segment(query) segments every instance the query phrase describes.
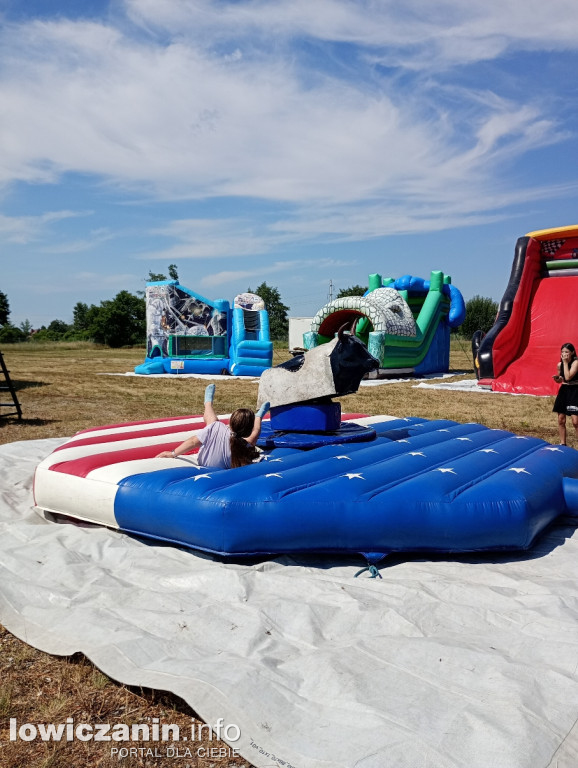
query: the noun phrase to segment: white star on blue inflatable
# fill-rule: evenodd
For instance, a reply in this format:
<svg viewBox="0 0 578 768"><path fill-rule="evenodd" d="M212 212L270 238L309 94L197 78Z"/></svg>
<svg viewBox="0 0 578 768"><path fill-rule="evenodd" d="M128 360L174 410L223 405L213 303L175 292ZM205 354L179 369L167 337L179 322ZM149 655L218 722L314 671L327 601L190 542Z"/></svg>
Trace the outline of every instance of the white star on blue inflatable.
<svg viewBox="0 0 578 768"><path fill-rule="evenodd" d="M194 482L195 482L200 479L205 478L211 478L211 475L209 474L201 474L203 475L198 475L193 478Z"/></svg>
<svg viewBox="0 0 578 768"><path fill-rule="evenodd" d="M347 474L343 476L346 477L351 480L352 479L357 478L362 479L366 479L359 473L347 473Z"/></svg>
<svg viewBox="0 0 578 768"><path fill-rule="evenodd" d="M437 469L433 471L438 471L442 473L449 473L456 474L453 468L437 468Z"/></svg>
<svg viewBox="0 0 578 768"><path fill-rule="evenodd" d="M548 446L550 447L545 447L544 450L553 451L562 452L561 448L560 447L552 446Z"/></svg>
<svg viewBox="0 0 578 768"><path fill-rule="evenodd" d="M351 457L350 457L346 455L339 455L334 457L334 458L340 460L344 459L351 460Z"/></svg>
<svg viewBox="0 0 578 768"><path fill-rule="evenodd" d="M492 453L496 454L499 453L495 450L490 448L488 449L480 449L480 452L488 453Z"/></svg>
<svg viewBox="0 0 578 768"><path fill-rule="evenodd" d="M509 468L505 471L513 471L517 473L518 474L523 473L531 475L530 474L525 468L517 467L511 467L513 468Z"/></svg>
<svg viewBox="0 0 578 768"><path fill-rule="evenodd" d="M473 441L470 438L466 437L458 437L457 440L464 441Z"/></svg>
<svg viewBox="0 0 578 768"><path fill-rule="evenodd" d="M421 452L409 452L408 455L413 456L420 456L425 457L425 454Z"/></svg>

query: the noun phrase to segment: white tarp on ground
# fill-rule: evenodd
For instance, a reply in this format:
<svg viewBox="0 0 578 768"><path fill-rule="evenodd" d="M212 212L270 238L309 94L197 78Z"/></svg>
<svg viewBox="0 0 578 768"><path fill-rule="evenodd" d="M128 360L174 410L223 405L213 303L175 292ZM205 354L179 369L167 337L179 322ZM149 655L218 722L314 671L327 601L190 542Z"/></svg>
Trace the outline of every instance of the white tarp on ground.
<svg viewBox="0 0 578 768"><path fill-rule="evenodd" d="M134 377L151 379L156 378L165 378L170 379L189 378L213 380L222 380L243 379L247 381L257 382L259 380L257 377L237 376L233 375L188 373L178 373L146 374L138 374L134 372L116 373L110 373L102 372L95 375L106 375L115 376Z"/></svg>
<svg viewBox="0 0 578 768"><path fill-rule="evenodd" d="M365 387L370 386L377 386L385 384L390 384L410 382L423 379L434 380L442 380L453 376L460 375L460 372L451 373L437 372L438 373L427 374L417 379L413 376L394 378L390 378L364 379L359 386Z"/></svg>
<svg viewBox="0 0 578 768"><path fill-rule="evenodd" d="M503 393L493 393L492 390L479 386L477 379L474 378L449 382L443 381L432 383L421 382L414 385L414 388L441 389L453 391L465 391L478 393L497 394L505 394Z"/></svg>
<svg viewBox="0 0 578 768"><path fill-rule="evenodd" d="M85 653L103 672L124 683L174 691L211 724L223 719L240 727L242 736L234 745L258 768L283 764L303 768L571 768L578 766L578 537L572 520L561 520L529 554L428 560L396 558L380 579L353 578L360 564L352 559L284 558L250 564L229 564L167 546L152 545L108 530L44 522L30 510L34 466L62 441L53 439L0 446L0 622L24 641L53 654Z"/></svg>
<svg viewBox="0 0 578 768"><path fill-rule="evenodd" d="M242 379L246 381L258 383L260 378L243 376L206 374L184 374L179 373L175 374L166 373L160 374L137 374L133 372L128 372L124 373L99 373L96 375L104 375L147 378L166 378L170 379L183 378L192 378L212 380L221 380ZM414 377L398 378L366 379L360 383L360 386L377 386L385 384L410 382L417 379ZM448 373L439 372L439 373L428 374L422 377L424 379L442 379L460 375L460 372Z"/></svg>
<svg viewBox="0 0 578 768"><path fill-rule="evenodd" d="M487 388L479 386L477 379L474 378L452 382L444 382L444 381L432 383L421 382L414 385L414 388L439 389L454 391L463 391L499 395L529 396L532 397L542 397L544 396L525 393L501 392L495 392Z"/></svg>

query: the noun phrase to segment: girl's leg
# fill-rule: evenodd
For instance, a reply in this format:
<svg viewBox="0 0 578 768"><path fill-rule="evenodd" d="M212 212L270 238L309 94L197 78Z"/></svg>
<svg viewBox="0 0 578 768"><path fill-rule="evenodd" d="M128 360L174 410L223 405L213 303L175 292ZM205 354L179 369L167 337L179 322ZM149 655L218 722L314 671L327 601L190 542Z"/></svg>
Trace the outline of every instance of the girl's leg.
<svg viewBox="0 0 578 768"><path fill-rule="evenodd" d="M578 441L578 414L572 414L571 416L572 424L575 430L577 439Z"/></svg>
<svg viewBox="0 0 578 768"><path fill-rule="evenodd" d="M566 414L562 413L558 413L558 427L560 443L562 445L566 445L566 440L567 436L566 431Z"/></svg>
<svg viewBox="0 0 578 768"><path fill-rule="evenodd" d="M217 421L217 416L214 409L213 404L213 399L215 391L215 384L211 384L206 387L205 393L204 412L204 421L207 426L216 421Z"/></svg>

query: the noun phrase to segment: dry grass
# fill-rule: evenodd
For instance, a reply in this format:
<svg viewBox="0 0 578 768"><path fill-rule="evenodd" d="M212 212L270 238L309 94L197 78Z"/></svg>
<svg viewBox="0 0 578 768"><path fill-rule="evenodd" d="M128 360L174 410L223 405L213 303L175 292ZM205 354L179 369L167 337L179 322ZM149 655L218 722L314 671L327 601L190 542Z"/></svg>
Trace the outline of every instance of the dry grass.
<svg viewBox="0 0 578 768"><path fill-rule="evenodd" d="M111 756L111 747L157 748L159 754L166 754L167 748L178 747L182 753L188 744L181 742L100 742L64 741L44 742L39 738L30 742L9 740L9 718L16 718L19 726L24 723L65 723L68 717L74 718L74 724L87 723L93 725L100 723L115 724L152 723L152 718L159 718L161 723L178 725L181 734L190 733L193 720L196 734L201 723L185 702L171 694L117 684L97 669L79 653L64 659L40 652L23 643L0 626L0 768L111 768L119 765L118 756ZM216 740L210 742L205 739L202 743L204 749L224 750L223 757L196 757L195 750L202 742L190 747L195 758L147 757L145 752L124 759L119 763L125 768L164 767L171 766L205 768L248 768L250 764L242 758L231 756L226 745Z"/></svg>
<svg viewBox="0 0 578 768"><path fill-rule="evenodd" d="M99 375L105 373L125 373L144 360L144 349L113 350L88 343L77 343L57 345L12 344L4 349L5 359L18 392L24 417L21 422L11 417L0 419L0 443L69 435L79 430L98 425L179 415L202 413L204 391L207 381L195 379L131 377ZM448 418L460 422L476 421L491 427L503 428L549 440L557 439L556 421L551 411L553 399L521 396L476 394L412 388L411 382L362 389L357 393L341 400L344 410L374 414L384 413L399 416L420 416L430 418ZM252 406L256 403L257 383L238 379L218 382L216 405L220 412L230 412L240 405ZM455 338L452 343L451 369L455 372L468 371L467 379L473 377L471 357L467 343ZM287 349L275 350L275 365L288 358Z"/></svg>
<svg viewBox="0 0 578 768"><path fill-rule="evenodd" d="M23 409L23 421L9 417L0 420L0 443L69 435L95 425L199 413L203 411L204 391L207 381L195 379L132 377L101 375L108 373L127 373L144 360L144 349L127 349L115 350L88 343L77 342L73 344L53 345L20 344L4 348L4 356ZM229 412L241 404L255 405L257 393L257 383L233 379L218 384L218 406L220 412ZM286 359L287 352L275 351L276 363Z"/></svg>
<svg viewBox="0 0 578 768"><path fill-rule="evenodd" d="M202 412L205 381L196 379L128 377L99 375L103 373L125 373L144 360L144 349L112 350L87 343L53 345L12 345L3 349L23 410L23 421L10 417L0 419L0 443L68 435L91 426ZM44 654L23 644L0 626L0 768L49 768L95 766L106 768L118 763L110 758L110 746L88 742L55 743L8 741L8 719L15 716L19 722L63 722L67 716L90 723L143 722L153 717L188 728L194 714L185 702L172 695L122 686L110 680L80 655L65 659ZM341 401L344 411L451 419L460 422L477 422L552 441L557 439L556 420L552 412L552 398L518 397L416 389L409 383L364 388ZM216 403L219 412L230 412L240 405L255 406L258 385L253 381L218 381ZM468 371L467 379L473 376L469 344L453 339L451 365L454 372ZM178 766L247 766L246 760L229 757L222 759L178 759ZM136 757L121 761L127 767L152 765L161 768L175 765L175 759ZM288 357L286 348L275 351L275 365Z"/></svg>

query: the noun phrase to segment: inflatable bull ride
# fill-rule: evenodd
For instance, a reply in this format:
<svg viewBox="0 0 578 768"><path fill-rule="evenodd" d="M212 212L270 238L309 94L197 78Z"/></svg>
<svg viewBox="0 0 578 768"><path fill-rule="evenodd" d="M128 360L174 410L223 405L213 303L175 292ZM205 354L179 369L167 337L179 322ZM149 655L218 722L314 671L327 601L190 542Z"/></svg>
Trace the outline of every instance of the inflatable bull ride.
<svg viewBox="0 0 578 768"><path fill-rule="evenodd" d="M375 565L392 551L463 552L528 549L540 533L561 515L578 512L578 451L476 424L460 424L453 421L340 414L340 406L330 398L355 392L363 375L380 364L351 332L342 327L335 339L290 362L262 373L258 401L271 401L271 420L264 423L261 436L262 460L239 469L209 469L197 465L192 456L164 459L153 458L162 450L171 450L204 425L201 417L195 416L99 427L79 433L59 447L37 467L34 486L36 508L51 520L56 515L97 523L129 533L225 556L267 555L289 553L362 553L372 576L379 575Z"/></svg>
<svg viewBox="0 0 578 768"><path fill-rule="evenodd" d="M347 333L348 323L342 326L332 341L305 354L301 354L282 364L263 373L259 383L258 406L268 401L271 406L270 421L263 424L259 445L263 448L290 447L309 449L321 445L372 440L376 437L374 430L360 425L355 425L341 420L341 405L330 399L335 396L343 396L356 392L363 377L379 367L379 361L372 356L364 345L355 335L356 319Z"/></svg>

